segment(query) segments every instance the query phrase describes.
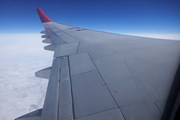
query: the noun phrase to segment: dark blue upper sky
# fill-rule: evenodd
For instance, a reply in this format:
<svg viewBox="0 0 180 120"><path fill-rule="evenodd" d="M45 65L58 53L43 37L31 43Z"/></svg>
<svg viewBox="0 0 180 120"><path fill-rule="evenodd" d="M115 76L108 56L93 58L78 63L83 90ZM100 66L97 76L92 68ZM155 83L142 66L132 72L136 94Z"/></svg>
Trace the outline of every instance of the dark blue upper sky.
<svg viewBox="0 0 180 120"><path fill-rule="evenodd" d="M7 34L26 33L24 34L33 33L39 33L44 28L41 24L37 13L35 8L41 8L46 15L54 22L90 29L104 31L120 33L127 34L180 34L180 0L1 0L0 7L0 34Z"/></svg>

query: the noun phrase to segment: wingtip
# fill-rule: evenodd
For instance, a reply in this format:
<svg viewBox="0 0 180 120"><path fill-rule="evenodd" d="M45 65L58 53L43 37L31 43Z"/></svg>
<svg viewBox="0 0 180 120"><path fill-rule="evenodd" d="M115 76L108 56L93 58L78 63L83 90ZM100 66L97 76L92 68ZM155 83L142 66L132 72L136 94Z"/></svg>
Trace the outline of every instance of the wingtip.
<svg viewBox="0 0 180 120"><path fill-rule="evenodd" d="M43 12L40 8L35 9L37 10L39 16L42 23L47 22L52 22Z"/></svg>

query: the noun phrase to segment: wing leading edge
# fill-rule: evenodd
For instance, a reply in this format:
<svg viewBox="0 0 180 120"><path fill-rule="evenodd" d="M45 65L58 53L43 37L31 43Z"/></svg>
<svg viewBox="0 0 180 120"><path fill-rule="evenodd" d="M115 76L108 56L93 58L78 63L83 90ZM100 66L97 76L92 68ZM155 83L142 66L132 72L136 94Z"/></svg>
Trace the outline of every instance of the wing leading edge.
<svg viewBox="0 0 180 120"><path fill-rule="evenodd" d="M47 50L54 51L54 59L51 67L36 72L36 76L49 79L46 95L43 108L34 112L19 118L16 120L62 120L66 119L89 120L93 119L98 120L129 120L133 119L138 120L157 120L161 118L172 82L178 66L180 50L180 42L176 41L162 40L147 38L116 34L94 31L60 24L53 22L38 8L37 11L45 30L40 33L44 34L41 38L45 38L44 43L50 44L43 49Z"/></svg>

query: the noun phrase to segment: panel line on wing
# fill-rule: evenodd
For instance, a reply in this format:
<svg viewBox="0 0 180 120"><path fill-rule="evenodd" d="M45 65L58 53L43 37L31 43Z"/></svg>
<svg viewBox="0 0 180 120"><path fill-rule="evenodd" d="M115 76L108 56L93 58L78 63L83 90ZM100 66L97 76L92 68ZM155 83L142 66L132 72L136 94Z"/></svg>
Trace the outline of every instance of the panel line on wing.
<svg viewBox="0 0 180 120"><path fill-rule="evenodd" d="M45 99L43 108L41 118L44 120L48 120L52 119L56 120L58 113L57 115L58 108L59 92L59 74L60 62L60 58L57 58L53 60L53 64L52 67L49 81L48 85Z"/></svg>
<svg viewBox="0 0 180 120"><path fill-rule="evenodd" d="M78 46L79 46L79 42L74 42L76 43L72 43L66 44L56 45L54 54L54 58L58 57L63 56L74 54L78 53L77 52Z"/></svg>
<svg viewBox="0 0 180 120"><path fill-rule="evenodd" d="M103 81L95 67L88 53L80 53L82 54L70 55L69 58L70 68L72 85L73 95L75 118L79 118L99 112L106 110L117 108L119 107L117 105L111 96L106 86L105 86ZM97 97L97 96L102 96L98 98ZM108 104L105 103L109 102L108 103Z"/></svg>
<svg viewBox="0 0 180 120"><path fill-rule="evenodd" d="M71 89L72 103L72 107L73 113L73 117L75 120L75 115L74 102L73 92L72 87L72 82L71 73L70 66L70 62L69 58L70 60L69 56L67 56L68 60L69 69L69 73L70 83Z"/></svg>
<svg viewBox="0 0 180 120"><path fill-rule="evenodd" d="M67 42L61 39L56 33L51 30L51 28L48 28L46 29L49 37L51 38L52 44L56 44L54 45L59 44L67 44Z"/></svg>
<svg viewBox="0 0 180 120"><path fill-rule="evenodd" d="M61 39L67 43L78 42L79 40L78 39L64 32L65 32L57 28L51 28L51 31L53 31L54 34L56 34ZM63 33L63 34L59 34L59 32ZM56 31L52 29L56 29ZM57 30L59 30L58 32ZM65 36L66 38L64 38ZM64 35L64 36L61 36ZM59 34L59 35L58 34Z"/></svg>
<svg viewBox="0 0 180 120"><path fill-rule="evenodd" d="M59 102L58 109L59 107L58 112L58 120L67 119L73 119L74 117L73 100L72 91L71 82L69 66L68 58L69 60L68 56L65 56L60 58L61 60L60 76L59 91Z"/></svg>
<svg viewBox="0 0 180 120"><path fill-rule="evenodd" d="M89 53L88 53L92 61L98 72L106 86L108 90L111 95L111 96L115 102L118 107L124 118L125 119L126 119L118 104L111 91L110 90L110 89L103 78L96 65L91 57Z"/></svg>
<svg viewBox="0 0 180 120"><path fill-rule="evenodd" d="M160 119L160 118L162 114L158 107L153 100L149 94L144 86L133 71L130 67L128 63L124 57L123 57L125 65L126 65L133 79L133 80L135 83L137 87L138 88L141 95L145 102L145 103L153 116L155 119Z"/></svg>
<svg viewBox="0 0 180 120"><path fill-rule="evenodd" d="M99 116L101 114L106 113L112 111L119 111L119 108L112 108L114 109L109 109L99 112L85 116L78 118L78 120L84 120L88 119L89 120L88 118L94 116ZM119 120L127 120L124 118L123 117L122 113L117 113L119 114L113 114L119 118ZM108 115L107 116L105 115L107 118ZM113 115L113 117L114 117L114 116ZM92 118L92 120L93 120L93 119ZM103 118L103 120L104 120L104 119ZM109 119L108 118L108 120L109 120ZM106 119L106 118L105 118L105 119Z"/></svg>

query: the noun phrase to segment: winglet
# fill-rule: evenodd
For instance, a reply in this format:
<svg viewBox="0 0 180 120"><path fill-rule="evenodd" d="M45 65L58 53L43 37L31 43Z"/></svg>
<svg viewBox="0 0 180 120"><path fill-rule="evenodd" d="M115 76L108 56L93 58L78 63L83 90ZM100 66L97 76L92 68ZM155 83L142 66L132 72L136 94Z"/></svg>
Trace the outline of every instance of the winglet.
<svg viewBox="0 0 180 120"><path fill-rule="evenodd" d="M39 16L42 23L45 22L52 22L43 12L40 8L37 8L37 11Z"/></svg>

